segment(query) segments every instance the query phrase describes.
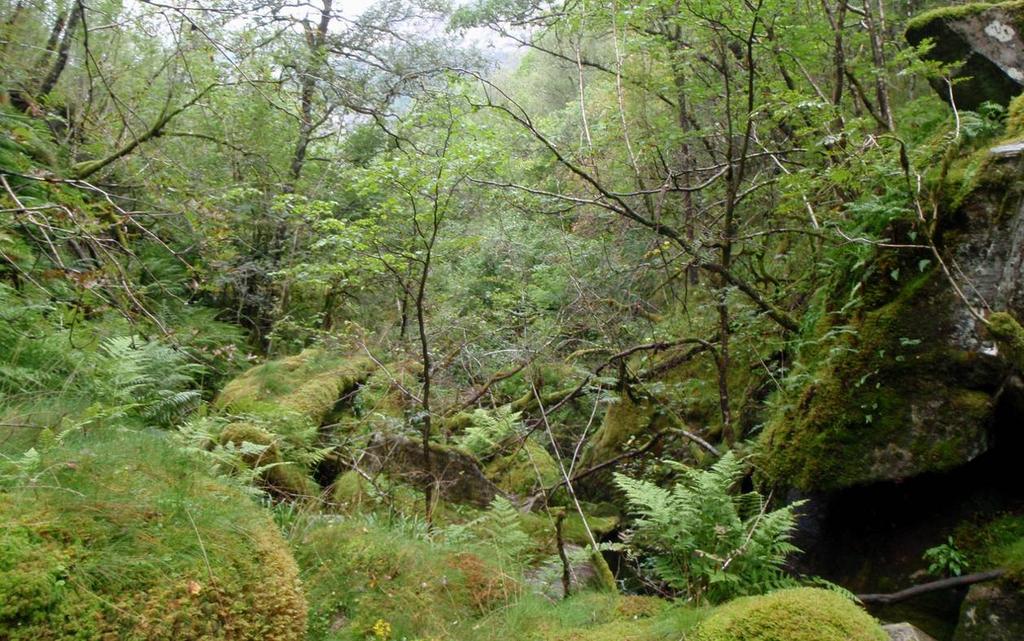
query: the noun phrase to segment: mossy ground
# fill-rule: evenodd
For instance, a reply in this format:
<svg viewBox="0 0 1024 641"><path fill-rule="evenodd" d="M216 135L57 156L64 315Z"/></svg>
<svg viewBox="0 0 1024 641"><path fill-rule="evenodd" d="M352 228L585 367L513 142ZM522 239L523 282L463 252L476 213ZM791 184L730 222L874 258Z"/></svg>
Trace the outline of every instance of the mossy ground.
<svg viewBox="0 0 1024 641"><path fill-rule="evenodd" d="M389 639L444 639L452 641L504 641L510 639L529 641L654 641L678 639L707 613L651 597L623 597L611 593L585 592L557 603L531 593L510 568L484 549L456 548L431 540L417 524L406 521L385 522L374 518L351 518L304 524L293 531L292 540L310 598L310 641L361 641L385 628Z"/></svg>
<svg viewBox="0 0 1024 641"><path fill-rule="evenodd" d="M243 493L203 474L201 462L183 453L166 435L112 429L108 432L73 436L67 444L47 450L34 477L11 485L0 494L0 513L6 526L0 536L0 629L5 639L177 639L299 640L304 637L306 605L293 558L270 519Z"/></svg>

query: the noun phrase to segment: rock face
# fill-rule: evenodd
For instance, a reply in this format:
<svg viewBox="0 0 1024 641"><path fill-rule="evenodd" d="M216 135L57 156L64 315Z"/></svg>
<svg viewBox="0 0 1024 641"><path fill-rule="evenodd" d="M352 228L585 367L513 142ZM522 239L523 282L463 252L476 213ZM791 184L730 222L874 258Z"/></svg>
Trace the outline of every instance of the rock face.
<svg viewBox="0 0 1024 641"><path fill-rule="evenodd" d="M979 584L971 587L964 601L959 622L954 637L954 641L1019 641L1024 638L1024 595L1022 591L991 584Z"/></svg>
<svg viewBox="0 0 1024 641"><path fill-rule="evenodd" d="M935 43L928 55L930 59L947 64L955 64L953 94L957 107L974 110L986 100L1005 105L1024 87L1024 43L1021 36L1021 28L1024 24L1024 8L1017 2L1007 2L992 6L986 2L940 9L926 13L911 21L906 32L907 41L917 46L927 38ZM936 91L948 102L950 89L943 79L933 81Z"/></svg>
<svg viewBox="0 0 1024 641"><path fill-rule="evenodd" d="M432 444L430 448L430 461L429 472L424 460L422 444L417 440L398 435L378 433L373 436L366 453L368 457L367 468L373 471L384 470L390 476L421 487L430 483L435 484L443 498L456 502L474 504L482 507L489 505L499 493L498 488L484 476L475 458L471 455L457 448Z"/></svg>
<svg viewBox="0 0 1024 641"><path fill-rule="evenodd" d="M843 318L842 335L827 350L808 358L809 383L768 421L760 443L768 477L783 480L804 491L830 491L883 481L899 481L925 473L951 470L976 458L990 447L997 406L1013 386L1005 385L1012 370L994 342L958 294L942 271L927 254L879 252L861 277L861 308ZM975 308L1008 311L1017 318L1024 318L1024 203L1018 182L1021 158L993 156L978 172L984 180L972 186L969 194L949 206L940 223L938 242L946 263L960 270L959 280Z"/></svg>

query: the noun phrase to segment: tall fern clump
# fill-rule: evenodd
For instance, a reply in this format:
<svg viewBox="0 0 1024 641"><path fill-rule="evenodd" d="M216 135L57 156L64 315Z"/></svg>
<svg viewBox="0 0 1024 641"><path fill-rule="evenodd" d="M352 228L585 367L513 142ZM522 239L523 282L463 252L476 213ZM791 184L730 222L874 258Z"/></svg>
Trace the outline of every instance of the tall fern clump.
<svg viewBox="0 0 1024 641"><path fill-rule="evenodd" d="M120 336L107 339L102 343L93 384L97 401L94 406L97 417L106 419L121 418L135 419L149 425L170 426L183 419L198 407L202 397L195 384L204 369L191 360L188 354L159 341L149 341L133 336Z"/></svg>
<svg viewBox="0 0 1024 641"><path fill-rule="evenodd" d="M789 542L795 525L797 503L770 512L766 499L756 492L741 493L735 491L744 473L744 462L729 452L706 471L675 464L681 476L670 490L647 481L616 475L616 483L625 494L630 508L637 518L625 541L630 553L645 557L650 570L670 588L686 598L698 602L721 602L738 596L762 593L794 583L781 569L787 556L799 550Z"/></svg>

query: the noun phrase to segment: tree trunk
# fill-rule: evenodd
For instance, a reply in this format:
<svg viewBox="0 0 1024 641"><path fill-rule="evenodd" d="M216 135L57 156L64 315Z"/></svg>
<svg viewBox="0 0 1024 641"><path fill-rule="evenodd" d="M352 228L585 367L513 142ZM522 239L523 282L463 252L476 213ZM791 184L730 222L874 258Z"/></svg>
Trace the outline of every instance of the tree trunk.
<svg viewBox="0 0 1024 641"><path fill-rule="evenodd" d="M69 55L72 36L77 28L78 24L83 19L84 7L79 0L71 11L70 17L64 30L57 53L56 58L53 65L41 84L37 93L39 97L45 97L53 90L66 66ZM52 39L55 34L51 34Z"/></svg>

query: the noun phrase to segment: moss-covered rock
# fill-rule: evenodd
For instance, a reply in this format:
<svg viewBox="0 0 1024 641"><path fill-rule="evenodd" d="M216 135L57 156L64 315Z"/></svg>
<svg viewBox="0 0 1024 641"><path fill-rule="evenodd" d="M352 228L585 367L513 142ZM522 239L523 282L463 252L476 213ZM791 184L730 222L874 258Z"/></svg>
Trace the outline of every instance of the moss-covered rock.
<svg viewBox="0 0 1024 641"><path fill-rule="evenodd" d="M296 641L305 637L306 607L293 558L270 519L241 492L203 475L199 462L181 453L164 435L113 431L78 438L44 455L45 481L17 485L0 495L0 517L5 523L0 539L0 636L11 641L61 639L187 640L218 639Z"/></svg>
<svg viewBox="0 0 1024 641"><path fill-rule="evenodd" d="M694 641L887 641L888 636L874 619L851 602L834 592L813 588L795 588L775 592L762 596L740 598L719 607L701 623L690 638Z"/></svg>
<svg viewBox="0 0 1024 641"><path fill-rule="evenodd" d="M1012 365L1020 371L1024 371L1024 329L1012 315L1006 312L998 312L991 315L989 319L989 331L997 341L1001 350Z"/></svg>
<svg viewBox="0 0 1024 641"><path fill-rule="evenodd" d="M308 349L297 355L268 362L248 370L227 384L216 399L214 405L217 409L240 413L261 413L274 410L296 412L318 426L324 421L342 397L367 379L375 369L375 364L366 357L347 357L329 353L319 349Z"/></svg>
<svg viewBox="0 0 1024 641"><path fill-rule="evenodd" d="M513 453L498 457L485 467L485 475L494 482L502 490L507 493L523 496L529 495L538 490L552 486L560 480L561 474L557 463L551 454L543 447L531 439L526 439Z"/></svg>
<svg viewBox="0 0 1024 641"><path fill-rule="evenodd" d="M946 265L955 265L971 287L962 289L977 309L986 304L1009 315L993 314L988 324L980 321L932 258L880 249L857 276L832 285L818 314L831 325L814 329L815 337L788 378L789 390L776 396L775 407L759 439L762 469L772 481L807 491L830 491L879 481L901 480L927 472L950 470L973 459L991 447L990 432L998 391L1003 388L1015 359L1017 335L1009 321L1024 314L1024 274L1018 266L1024 248L1024 200L1018 159L988 160L952 209L942 211L934 234Z"/></svg>
<svg viewBox="0 0 1024 641"><path fill-rule="evenodd" d="M219 438L221 445L230 445L235 448L243 462L250 468L267 468L260 474L263 481L272 493L291 498L317 496L320 492L320 488L313 480L305 468L293 462L284 460L279 447L279 437L260 426L249 422L235 422L224 426Z"/></svg>
<svg viewBox="0 0 1024 641"><path fill-rule="evenodd" d="M1018 641L1024 637L1024 592L996 584L978 584L970 587L961 607L961 615L952 641Z"/></svg>
<svg viewBox="0 0 1024 641"><path fill-rule="evenodd" d="M987 361L949 344L947 337L956 331L943 291L946 285L937 269L913 279L892 302L862 315L851 334L842 339L812 375L812 381L795 401L772 418L761 437L764 468L770 477L806 490L830 490L871 482L906 478L928 471L946 470L961 465L985 451L987 444L987 428L993 409L993 377L986 373Z"/></svg>
<svg viewBox="0 0 1024 641"><path fill-rule="evenodd" d="M927 55L929 59L954 66L954 99L958 108L975 109L986 101L1007 105L1013 97L1020 93L1024 82L1024 42L1021 38L1021 30L1024 26L1024 3L1017 1L998 3L975 3L932 10L917 17L908 24L906 35L908 41L915 46L930 38L934 45ZM949 101L949 88L942 78L932 81L936 92L945 100Z"/></svg>
<svg viewBox="0 0 1024 641"><path fill-rule="evenodd" d="M472 454L456 447L433 443L429 445L429 465L421 441L396 434L375 433L368 447L364 463L366 469L374 473L382 471L393 479L421 488L430 485L437 488L438 494L445 499L458 503L467 503L482 507L488 506L501 491L483 473L477 460Z"/></svg>

